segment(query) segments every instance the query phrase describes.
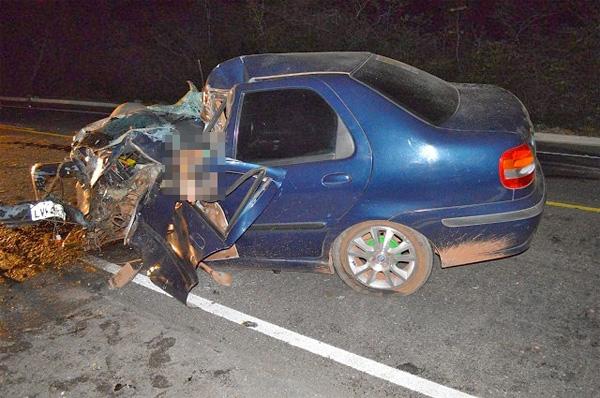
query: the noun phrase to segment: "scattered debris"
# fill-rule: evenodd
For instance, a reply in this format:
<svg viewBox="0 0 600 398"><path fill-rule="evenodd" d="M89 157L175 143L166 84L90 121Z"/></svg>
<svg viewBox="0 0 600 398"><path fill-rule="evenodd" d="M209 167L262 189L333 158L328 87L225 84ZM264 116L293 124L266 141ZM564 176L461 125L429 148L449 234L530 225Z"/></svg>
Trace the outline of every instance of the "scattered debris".
<svg viewBox="0 0 600 398"><path fill-rule="evenodd" d="M424 369L420 368L413 364L409 362L407 362L396 366L397 369L410 373L414 375L419 375L419 374L423 373Z"/></svg>
<svg viewBox="0 0 600 398"><path fill-rule="evenodd" d="M226 375L231 372L231 369L218 369L214 371L213 372L213 377L218 377Z"/></svg>
<svg viewBox="0 0 600 398"><path fill-rule="evenodd" d="M212 268L203 262L200 262L197 266L207 272L213 279L217 283L224 286L231 286L233 280L232 275L226 272L216 271Z"/></svg>
<svg viewBox="0 0 600 398"><path fill-rule="evenodd" d="M133 385L125 383L126 384L120 383L116 383L113 389L114 392L117 392L123 389L124 388L130 388L134 389L137 388Z"/></svg>
<svg viewBox="0 0 600 398"><path fill-rule="evenodd" d="M255 322L251 321L245 321L241 323L243 326L251 328L257 327L259 325Z"/></svg>
<svg viewBox="0 0 600 398"><path fill-rule="evenodd" d="M116 288L120 288L124 286L132 280L133 280L141 268L142 262L133 263L134 262L128 262L122 266L118 273L112 276L109 280L109 287L113 289ZM132 263L136 265L132 267Z"/></svg>

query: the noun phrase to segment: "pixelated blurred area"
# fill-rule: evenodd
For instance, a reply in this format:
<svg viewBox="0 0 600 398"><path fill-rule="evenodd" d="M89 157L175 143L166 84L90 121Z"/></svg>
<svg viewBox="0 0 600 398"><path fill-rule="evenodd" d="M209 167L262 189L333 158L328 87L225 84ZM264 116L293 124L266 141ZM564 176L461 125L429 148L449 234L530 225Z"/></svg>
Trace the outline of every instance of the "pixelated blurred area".
<svg viewBox="0 0 600 398"><path fill-rule="evenodd" d="M165 193L172 195L178 195L180 199L192 202L198 200L213 202L221 199L225 196L218 184L218 173L224 164L225 160L225 148L224 135L217 124L210 130L199 119L181 121L176 124L173 133L166 142L166 153L164 158L165 172L161 187Z"/></svg>
<svg viewBox="0 0 600 398"><path fill-rule="evenodd" d="M173 123L172 134L165 136L165 151L163 159L165 170L161 186L164 193L177 196L182 200L193 202L198 200L213 202L223 198L224 194L218 183L218 174L225 161L225 149L224 128L226 123L225 106L222 99L206 92L200 93L192 83L188 82L190 90L177 104L169 106L153 106L147 108L161 112L166 112L181 115L180 108L193 111L184 113L185 117Z"/></svg>

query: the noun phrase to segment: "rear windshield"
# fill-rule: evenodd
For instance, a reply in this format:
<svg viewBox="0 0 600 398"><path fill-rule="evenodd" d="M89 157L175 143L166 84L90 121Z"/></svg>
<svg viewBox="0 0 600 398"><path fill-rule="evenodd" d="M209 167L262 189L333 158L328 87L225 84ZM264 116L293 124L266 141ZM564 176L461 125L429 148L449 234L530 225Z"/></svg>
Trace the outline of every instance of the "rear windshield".
<svg viewBox="0 0 600 398"><path fill-rule="evenodd" d="M358 80L370 86L402 107L432 124L439 125L448 119L455 111L458 105L458 93L454 86L443 80L423 71L389 58L381 56L371 56L367 62L351 75Z"/></svg>

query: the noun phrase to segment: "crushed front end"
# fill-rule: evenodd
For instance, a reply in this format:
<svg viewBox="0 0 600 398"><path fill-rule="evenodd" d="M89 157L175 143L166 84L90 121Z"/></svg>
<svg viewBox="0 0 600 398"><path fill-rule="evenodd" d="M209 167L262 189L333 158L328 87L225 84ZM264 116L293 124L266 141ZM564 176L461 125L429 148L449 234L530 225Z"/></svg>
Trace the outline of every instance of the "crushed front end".
<svg viewBox="0 0 600 398"><path fill-rule="evenodd" d="M80 241L85 250L94 250L119 240L137 250L141 261L127 264L111 281L112 286L122 287L143 269L155 284L185 304L188 292L198 283L196 268L204 269L219 283L230 284L228 275L214 271L201 260L226 250L229 256L237 256L234 244L278 192L285 173L280 170L265 168L224 158L224 101L220 102L207 123L200 118L203 106L202 94L190 82L190 91L175 105L146 106L134 103L125 103L116 108L111 115L83 128L74 136L70 154L63 162L33 165L31 175L36 201L7 206L0 204L0 224L15 227L41 222L77 225L63 241L67 242ZM225 215L219 203L235 191L240 204L234 214ZM73 188L70 196L64 185L68 180Z"/></svg>

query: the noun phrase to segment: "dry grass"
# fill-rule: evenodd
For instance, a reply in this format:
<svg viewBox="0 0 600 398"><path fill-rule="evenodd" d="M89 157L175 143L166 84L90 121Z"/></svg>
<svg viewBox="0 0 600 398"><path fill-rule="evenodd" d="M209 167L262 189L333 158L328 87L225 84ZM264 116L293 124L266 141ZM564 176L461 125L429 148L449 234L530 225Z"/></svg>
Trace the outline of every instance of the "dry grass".
<svg viewBox="0 0 600 398"><path fill-rule="evenodd" d="M83 253L83 246L79 240L69 242L66 238L73 228L69 226L60 225L54 226L51 222L34 226L15 229L0 227L0 279L5 278L20 282L32 277L40 272L50 268L56 269L73 264ZM56 240L57 233L62 239Z"/></svg>

